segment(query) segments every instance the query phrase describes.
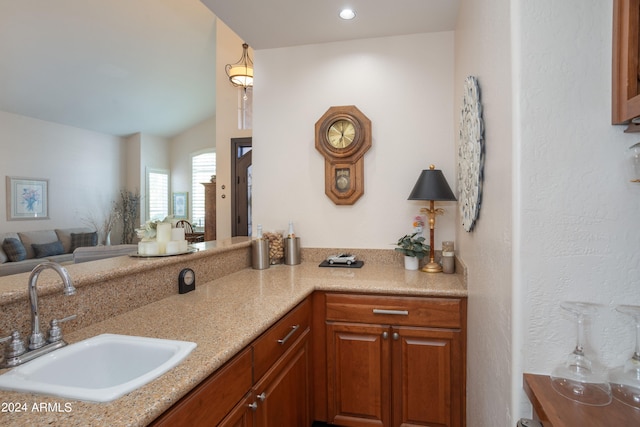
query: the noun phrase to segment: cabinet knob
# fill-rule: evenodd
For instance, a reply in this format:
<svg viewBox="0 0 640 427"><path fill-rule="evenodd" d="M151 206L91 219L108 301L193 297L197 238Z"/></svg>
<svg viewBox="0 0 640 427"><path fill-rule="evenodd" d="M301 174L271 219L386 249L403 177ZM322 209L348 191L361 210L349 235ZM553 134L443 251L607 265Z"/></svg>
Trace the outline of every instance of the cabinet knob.
<svg viewBox="0 0 640 427"><path fill-rule="evenodd" d="M265 392L262 393L257 396L257 397L260 401L264 402L266 400L266 396Z"/></svg>
<svg viewBox="0 0 640 427"><path fill-rule="evenodd" d="M396 340L396 342L399 338L399 334L396 332L394 332L392 336L393 336L393 340Z"/></svg>
<svg viewBox="0 0 640 427"><path fill-rule="evenodd" d="M388 340L388 331L387 333L386 331L382 333L382 338L386 340L387 338Z"/></svg>
<svg viewBox="0 0 640 427"><path fill-rule="evenodd" d="M258 406L259 405L255 402L252 403L247 406L251 409L251 410L256 411Z"/></svg>

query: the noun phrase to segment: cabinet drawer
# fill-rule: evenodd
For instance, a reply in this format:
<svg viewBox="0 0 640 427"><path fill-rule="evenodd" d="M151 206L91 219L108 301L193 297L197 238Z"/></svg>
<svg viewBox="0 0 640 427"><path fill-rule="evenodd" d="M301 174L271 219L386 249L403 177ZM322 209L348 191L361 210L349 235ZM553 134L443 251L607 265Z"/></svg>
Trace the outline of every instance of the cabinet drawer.
<svg viewBox="0 0 640 427"><path fill-rule="evenodd" d="M326 320L331 321L340 321L409 326L418 326L452 328L459 328L463 326L462 300L457 298L413 297L341 294L326 294Z"/></svg>
<svg viewBox="0 0 640 427"><path fill-rule="evenodd" d="M183 426L187 427L217 425L248 391L252 386L251 369L251 349L246 349L201 383L151 424L154 427L166 426L171 427Z"/></svg>
<svg viewBox="0 0 640 427"><path fill-rule="evenodd" d="M266 372L285 352L310 325L310 301L307 299L292 310L279 321L258 338L253 344L254 354L254 381L258 381Z"/></svg>

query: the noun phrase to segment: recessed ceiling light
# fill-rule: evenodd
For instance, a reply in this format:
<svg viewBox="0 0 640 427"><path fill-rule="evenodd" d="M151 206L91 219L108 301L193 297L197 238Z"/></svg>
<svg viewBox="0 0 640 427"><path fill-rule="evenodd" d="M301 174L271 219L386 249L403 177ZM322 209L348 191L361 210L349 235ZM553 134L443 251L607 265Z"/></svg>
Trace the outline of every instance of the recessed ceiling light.
<svg viewBox="0 0 640 427"><path fill-rule="evenodd" d="M355 18L356 14L354 10L350 9L342 9L339 14L340 18L344 19L345 20L350 20L354 18Z"/></svg>

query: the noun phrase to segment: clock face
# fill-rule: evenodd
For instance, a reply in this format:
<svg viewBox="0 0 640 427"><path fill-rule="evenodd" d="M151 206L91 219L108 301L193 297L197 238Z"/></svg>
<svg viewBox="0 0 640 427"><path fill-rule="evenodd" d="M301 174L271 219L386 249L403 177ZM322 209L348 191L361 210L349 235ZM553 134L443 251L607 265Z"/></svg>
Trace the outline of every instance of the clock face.
<svg viewBox="0 0 640 427"><path fill-rule="evenodd" d="M338 149L348 148L354 141L356 134L356 130L354 124L350 121L345 119L341 119L334 122L327 130L327 139L332 146Z"/></svg>
<svg viewBox="0 0 640 427"><path fill-rule="evenodd" d="M195 274L193 270L189 269L185 272L184 277L184 279L185 283L189 285L193 284L195 278Z"/></svg>

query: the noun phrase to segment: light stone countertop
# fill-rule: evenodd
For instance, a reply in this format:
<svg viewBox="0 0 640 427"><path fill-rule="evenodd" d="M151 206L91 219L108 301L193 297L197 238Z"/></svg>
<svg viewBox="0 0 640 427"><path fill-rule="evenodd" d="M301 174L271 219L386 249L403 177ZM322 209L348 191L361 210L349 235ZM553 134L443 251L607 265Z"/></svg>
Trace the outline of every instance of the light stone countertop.
<svg viewBox="0 0 640 427"><path fill-rule="evenodd" d="M103 333L112 333L192 341L199 345L182 363L152 382L112 402L106 403L91 403L31 394L0 391L0 426L144 426L151 422L189 391L250 343L276 321L315 290L342 291L411 295L467 297L463 274L433 274L404 270L401 266L366 264L361 268L320 268L317 263L305 262L296 266L277 265L265 270L245 269L205 284L197 284L197 289L187 294L177 294L68 334L65 338L70 343ZM9 411L8 404L25 404L27 411L18 413Z"/></svg>

